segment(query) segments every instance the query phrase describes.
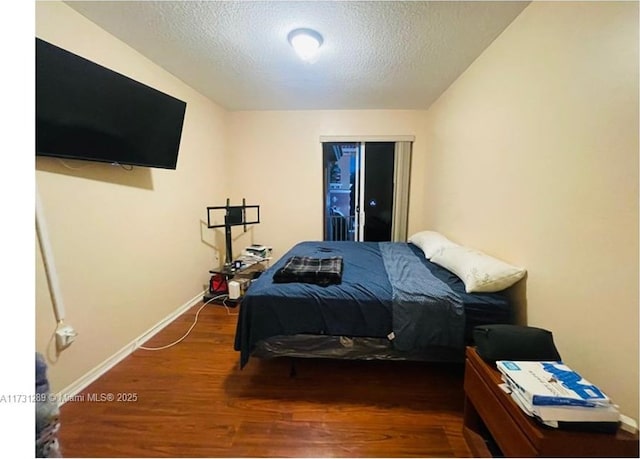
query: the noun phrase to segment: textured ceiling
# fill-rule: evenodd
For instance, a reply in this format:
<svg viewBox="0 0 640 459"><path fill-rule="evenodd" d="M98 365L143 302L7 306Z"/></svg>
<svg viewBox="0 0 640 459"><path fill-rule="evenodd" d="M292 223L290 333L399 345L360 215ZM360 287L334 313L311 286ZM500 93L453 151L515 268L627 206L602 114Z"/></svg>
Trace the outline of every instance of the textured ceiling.
<svg viewBox="0 0 640 459"><path fill-rule="evenodd" d="M229 110L360 109L426 109L459 76L529 3L522 1L469 2L391 1L69 1L69 6L217 103ZM324 43L317 61L312 64L301 61L289 45L286 34L298 27L314 28L324 36Z"/></svg>

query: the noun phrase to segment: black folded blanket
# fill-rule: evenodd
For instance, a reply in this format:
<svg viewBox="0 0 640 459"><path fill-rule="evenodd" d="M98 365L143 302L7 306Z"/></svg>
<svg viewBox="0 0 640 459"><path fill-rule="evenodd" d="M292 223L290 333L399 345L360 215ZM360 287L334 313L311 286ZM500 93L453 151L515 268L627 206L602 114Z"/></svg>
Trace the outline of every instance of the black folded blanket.
<svg viewBox="0 0 640 459"><path fill-rule="evenodd" d="M277 270L273 277L273 281L277 283L283 283L296 282L317 284L322 286L326 286L332 284L340 284L342 280L343 262L342 257L315 258L311 257L295 256L288 259L283 267Z"/></svg>

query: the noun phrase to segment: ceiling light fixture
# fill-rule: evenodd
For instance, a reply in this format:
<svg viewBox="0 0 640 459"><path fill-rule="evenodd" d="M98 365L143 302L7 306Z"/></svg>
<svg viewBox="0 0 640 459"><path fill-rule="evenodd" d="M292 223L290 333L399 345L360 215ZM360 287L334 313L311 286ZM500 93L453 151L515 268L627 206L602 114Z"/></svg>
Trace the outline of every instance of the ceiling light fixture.
<svg viewBox="0 0 640 459"><path fill-rule="evenodd" d="M299 56L302 59L308 62L313 62L317 55L319 49L323 42L323 38L322 35L314 30L306 28L300 28L291 31L288 35L288 40L291 45Z"/></svg>

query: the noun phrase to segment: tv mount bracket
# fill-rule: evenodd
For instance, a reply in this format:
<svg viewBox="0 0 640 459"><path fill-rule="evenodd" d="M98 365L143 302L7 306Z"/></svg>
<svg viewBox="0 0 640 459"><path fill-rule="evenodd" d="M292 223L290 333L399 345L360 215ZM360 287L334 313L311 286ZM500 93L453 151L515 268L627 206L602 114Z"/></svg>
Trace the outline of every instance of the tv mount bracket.
<svg viewBox="0 0 640 459"><path fill-rule="evenodd" d="M244 197L242 200L242 205L232 206L228 197L225 206L207 206L207 228L225 228L225 243L226 247L225 266L230 266L233 260L232 245L232 239L231 228L234 226L243 226L244 232L247 232L247 225L260 224L260 210L259 205L247 205ZM216 210L225 210L224 224L212 224L211 219L211 212ZM256 209L256 219L248 222L246 209Z"/></svg>

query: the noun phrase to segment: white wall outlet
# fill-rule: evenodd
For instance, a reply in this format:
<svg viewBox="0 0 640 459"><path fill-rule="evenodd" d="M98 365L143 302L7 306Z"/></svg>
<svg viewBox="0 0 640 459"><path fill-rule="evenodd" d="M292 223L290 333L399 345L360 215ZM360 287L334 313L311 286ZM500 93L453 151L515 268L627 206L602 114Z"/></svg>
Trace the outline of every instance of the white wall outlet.
<svg viewBox="0 0 640 459"><path fill-rule="evenodd" d="M62 350L66 348L74 341L77 333L70 325L66 325L56 330L55 334L56 336L56 345L58 350Z"/></svg>

